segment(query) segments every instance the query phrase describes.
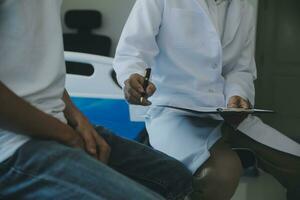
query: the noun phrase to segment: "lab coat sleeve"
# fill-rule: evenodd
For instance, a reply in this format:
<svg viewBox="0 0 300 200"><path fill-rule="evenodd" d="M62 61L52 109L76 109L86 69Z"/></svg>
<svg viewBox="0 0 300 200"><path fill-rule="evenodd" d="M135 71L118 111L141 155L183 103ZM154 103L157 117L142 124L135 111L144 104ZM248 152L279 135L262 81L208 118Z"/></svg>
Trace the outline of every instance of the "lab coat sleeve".
<svg viewBox="0 0 300 200"><path fill-rule="evenodd" d="M255 26L253 26L248 33L249 33L247 39L239 57L233 65L225 66L223 69L223 75L225 79L225 85L224 92L226 100L226 106L231 96L239 96L245 99L250 101L251 105L254 106L255 100L255 94L254 81L257 77L256 63L254 57L255 35Z"/></svg>
<svg viewBox="0 0 300 200"><path fill-rule="evenodd" d="M125 82L131 74L137 73L143 75L146 68L152 66L154 61L155 56L159 53L159 49L157 45L156 38L158 34L161 22L163 10L163 0L137 0L126 23L121 36L116 52L116 54L113 65L116 72L119 84L123 87Z"/></svg>

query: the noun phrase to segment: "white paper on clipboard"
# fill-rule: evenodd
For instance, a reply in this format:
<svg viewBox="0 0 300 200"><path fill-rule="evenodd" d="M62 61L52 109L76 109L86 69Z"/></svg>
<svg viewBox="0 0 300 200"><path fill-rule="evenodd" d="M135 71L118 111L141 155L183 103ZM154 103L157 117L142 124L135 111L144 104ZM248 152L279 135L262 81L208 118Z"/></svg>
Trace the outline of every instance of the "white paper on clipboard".
<svg viewBox="0 0 300 200"><path fill-rule="evenodd" d="M275 129L264 123L263 122L262 120L255 116L249 115L237 128L238 130L251 138L256 141L267 146L285 153L291 154L295 156L300 157L300 144L295 141L294 141Z"/></svg>

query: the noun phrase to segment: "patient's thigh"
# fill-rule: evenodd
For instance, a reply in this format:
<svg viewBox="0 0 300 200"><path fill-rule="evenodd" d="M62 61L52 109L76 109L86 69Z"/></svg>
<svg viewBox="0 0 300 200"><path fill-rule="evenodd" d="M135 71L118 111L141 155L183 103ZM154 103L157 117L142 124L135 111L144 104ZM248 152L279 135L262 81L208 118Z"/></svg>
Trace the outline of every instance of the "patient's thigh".
<svg viewBox="0 0 300 200"><path fill-rule="evenodd" d="M157 192L167 198L174 199L182 198L188 194L192 189L192 175L185 166L178 161L148 146L129 140L120 137L115 135L108 130L102 127L97 127L96 130L101 133L105 140L107 141L111 148L111 153L109 161L109 166L123 174Z"/></svg>
<svg viewBox="0 0 300 200"><path fill-rule="evenodd" d="M9 159L6 162L0 163L0 199L41 199L45 200L52 199L92 199L90 200L107 199L115 200L124 199L162 199L160 196L113 170L104 164L90 156L83 151L78 149L71 148L53 141L31 140L25 144Z"/></svg>

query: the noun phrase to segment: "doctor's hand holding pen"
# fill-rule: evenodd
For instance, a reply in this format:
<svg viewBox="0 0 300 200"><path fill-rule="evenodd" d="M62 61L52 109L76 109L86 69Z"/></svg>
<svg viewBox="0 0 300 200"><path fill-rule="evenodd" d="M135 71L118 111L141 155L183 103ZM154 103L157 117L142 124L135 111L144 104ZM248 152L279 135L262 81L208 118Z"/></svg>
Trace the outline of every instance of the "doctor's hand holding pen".
<svg viewBox="0 0 300 200"><path fill-rule="evenodd" d="M133 74L125 81L124 94L127 101L131 104L147 106L151 105L151 103L148 99L149 97L153 95L156 90L156 88L154 84L149 81L151 73L151 69L147 67L146 71L145 76L141 76L140 74Z"/></svg>

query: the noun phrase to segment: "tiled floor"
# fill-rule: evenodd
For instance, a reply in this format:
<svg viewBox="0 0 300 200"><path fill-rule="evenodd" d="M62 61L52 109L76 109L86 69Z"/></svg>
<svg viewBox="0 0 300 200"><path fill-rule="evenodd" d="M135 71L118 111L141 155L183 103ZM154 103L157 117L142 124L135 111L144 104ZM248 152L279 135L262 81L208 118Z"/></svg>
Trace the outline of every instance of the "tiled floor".
<svg viewBox="0 0 300 200"><path fill-rule="evenodd" d="M280 185L278 181L268 174L261 172L259 177L253 178L248 177L244 177L242 178L238 188L232 200L286 200L285 195L285 189Z"/></svg>

